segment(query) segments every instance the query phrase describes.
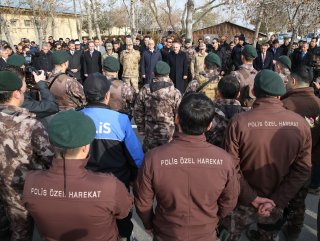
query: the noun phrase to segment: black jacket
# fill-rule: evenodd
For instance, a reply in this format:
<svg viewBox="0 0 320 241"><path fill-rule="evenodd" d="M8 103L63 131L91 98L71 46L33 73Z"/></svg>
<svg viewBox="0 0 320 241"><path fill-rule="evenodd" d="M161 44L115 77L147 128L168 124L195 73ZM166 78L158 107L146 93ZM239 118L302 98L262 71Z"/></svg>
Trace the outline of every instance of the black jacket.
<svg viewBox="0 0 320 241"><path fill-rule="evenodd" d="M253 63L254 68L258 71L265 69L271 69L272 71L273 65L273 57L271 53L267 51L266 54L266 56L264 61L264 63L262 59L262 55L263 54L259 53L257 59L256 57Z"/></svg>
<svg viewBox="0 0 320 241"><path fill-rule="evenodd" d="M75 51L73 55L72 55L70 51L68 51L69 57L69 62L68 71L78 80L82 79L81 78L81 73L82 67L81 69L82 59L82 51ZM79 71L75 73L71 72L71 69L76 69Z"/></svg>
<svg viewBox="0 0 320 241"><path fill-rule="evenodd" d="M312 66L313 57L311 53L309 52L308 51L302 59L302 52L300 51L296 51L291 54L292 67L292 71L296 70L300 65L303 65Z"/></svg>
<svg viewBox="0 0 320 241"><path fill-rule="evenodd" d="M41 51L37 53L36 53L33 59L32 65L38 70L43 70L46 72L52 72L52 71L54 67L52 56L52 52L50 51L47 53L43 53L45 52Z"/></svg>
<svg viewBox="0 0 320 241"><path fill-rule="evenodd" d="M162 60L162 56L160 52L160 51L155 49L153 52L152 52L148 50L144 51L142 55L140 67L141 67L141 73L142 75L146 75L145 82L145 83L149 83L149 82L152 78L153 77L154 69L155 66L158 61Z"/></svg>
<svg viewBox="0 0 320 241"><path fill-rule="evenodd" d="M182 76L187 76L188 74L188 69L187 58L186 53L181 51L177 54L176 55L173 51L169 53L167 61L170 67L170 78L173 82L176 88L182 93L184 94L186 85L185 86L185 81Z"/></svg>
<svg viewBox="0 0 320 241"><path fill-rule="evenodd" d="M98 51L94 50L91 58L90 51L88 50L89 51L85 51L83 57L83 70L84 74L88 74L88 75L92 73L98 72L102 73L102 66L101 59L102 61L101 53Z"/></svg>
<svg viewBox="0 0 320 241"><path fill-rule="evenodd" d="M283 48L279 47L280 48L275 49L272 47L271 47L266 51L268 51L272 54L273 58L273 60L278 60L279 57L283 55Z"/></svg>

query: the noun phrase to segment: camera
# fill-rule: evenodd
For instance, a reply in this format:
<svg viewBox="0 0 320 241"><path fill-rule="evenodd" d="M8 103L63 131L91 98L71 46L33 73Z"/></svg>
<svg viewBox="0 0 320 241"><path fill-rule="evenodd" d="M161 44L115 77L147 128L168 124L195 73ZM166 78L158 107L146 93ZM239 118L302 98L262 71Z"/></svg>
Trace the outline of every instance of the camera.
<svg viewBox="0 0 320 241"><path fill-rule="evenodd" d="M36 83L34 79L33 72L37 73L36 74L36 75L40 75L41 73L42 72L38 70L33 67L33 66L28 65L25 67L25 71L26 83L28 87L33 87L37 84ZM44 74L46 79L48 78L48 74L46 71Z"/></svg>

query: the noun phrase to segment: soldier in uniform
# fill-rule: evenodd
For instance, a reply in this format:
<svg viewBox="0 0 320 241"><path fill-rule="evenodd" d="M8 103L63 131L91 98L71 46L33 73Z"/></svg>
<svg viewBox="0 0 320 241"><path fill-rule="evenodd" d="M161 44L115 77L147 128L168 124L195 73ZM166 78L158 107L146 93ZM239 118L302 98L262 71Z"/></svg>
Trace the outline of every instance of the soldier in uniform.
<svg viewBox="0 0 320 241"><path fill-rule="evenodd" d="M53 118L49 125L48 129L50 141L54 147L55 155L51 168L46 171L35 171L31 172L27 175L23 194L23 203L33 218L44 240L76 240L80 241L109 240L118 240L118 232L116 224L116 218L122 218L127 216L132 206L132 199L125 187L120 181L111 174L99 174L88 171L84 168L88 160L87 158L90 148L90 144L94 139L96 133L96 129L92 120L83 113L72 110L68 110L59 113Z"/></svg>
<svg viewBox="0 0 320 241"><path fill-rule="evenodd" d="M84 94L82 85L74 78L67 75L66 71L68 67L69 59L68 53L64 51L57 51L53 53L53 60L55 67L52 74L48 80L49 86L50 91L54 94L56 100L59 106L60 110L70 109L82 106L86 103L85 95Z"/></svg>
<svg viewBox="0 0 320 241"><path fill-rule="evenodd" d="M291 66L292 66L290 58L287 56L283 56L285 55L281 56L280 56L278 60L276 61L275 66L275 70L283 80L285 84L287 84L289 75L290 75L291 71Z"/></svg>
<svg viewBox="0 0 320 241"><path fill-rule="evenodd" d="M217 54L213 53L209 53L205 58L204 63L205 68L205 72L199 74L199 76L194 80L189 83L186 89L185 93L192 92L202 92L212 100L215 100L216 96L217 89L217 85L219 80L219 73L218 68L222 67L221 66L221 60L219 56Z"/></svg>
<svg viewBox="0 0 320 241"><path fill-rule="evenodd" d="M132 86L118 79L118 72L120 69L120 65L118 59L111 57L107 57L103 62L103 73L107 78L107 79L111 81L109 106L114 110L124 113L128 115L130 119L132 118L134 105L137 94Z"/></svg>
<svg viewBox="0 0 320 241"><path fill-rule="evenodd" d="M120 58L120 62L123 66L122 80L133 87L134 88L136 92L139 92L138 84L139 80L139 70L140 52L136 50L133 49L133 44L132 39L127 39L126 44L126 49L121 52Z"/></svg>
<svg viewBox="0 0 320 241"><path fill-rule="evenodd" d="M108 42L105 45L106 52L102 55L102 61L108 57L113 57L117 59L119 62L118 58L119 60L119 55L115 52L113 51L113 47L112 43Z"/></svg>
<svg viewBox="0 0 320 241"><path fill-rule="evenodd" d="M240 83L240 95L239 99L242 106L247 107L251 107L255 99L255 98L252 93L253 86L254 82L254 79L257 73L258 72L254 69L253 64L254 59L258 56L257 53L256 49L251 45L245 45L242 51L241 56L241 60L243 64L239 66L238 70L231 72L232 75L235 75Z"/></svg>
<svg viewBox="0 0 320 241"><path fill-rule="evenodd" d="M200 73L203 72L204 72L204 61L205 57L209 54L204 50L206 50L206 46L204 43L200 43L199 46L199 52L194 55L191 61L190 67L192 78L192 80L197 79Z"/></svg>
<svg viewBox="0 0 320 241"><path fill-rule="evenodd" d="M263 70L255 76L253 89L256 99L251 110L234 116L231 120L225 137L225 148L236 160L235 165L239 171L241 190L237 207L231 216L230 228L231 232L230 241L240 241L241 232L250 224L257 223L259 229L256 233L252 230L246 233L251 241L255 235L259 241L274 241L281 227L283 218L283 210L309 178L311 167L311 151L312 141L310 128L304 118L297 114L284 108L279 98L286 93L285 85L279 75L271 70Z"/></svg>
<svg viewBox="0 0 320 241"><path fill-rule="evenodd" d="M216 240L216 234L215 229L219 221L231 212L236 205L239 192L239 180L234 165L234 160L227 152L206 142L204 132L210 127L214 112L214 105L209 98L200 93L191 93L183 98L179 107L176 122L179 126L180 131L170 143L152 149L146 155L134 186L135 200L135 206L147 232L153 233L153 241L199 240ZM154 213L154 196L158 200Z"/></svg>
<svg viewBox="0 0 320 241"><path fill-rule="evenodd" d="M134 111L134 118L137 125L139 134L145 135L143 143L143 151L146 152L154 147L162 145L171 141L175 128L174 120L177 109L181 99L180 91L174 87L173 83L169 77L170 69L169 65L165 62L159 60L154 69L155 76L150 83L142 87L136 100Z"/></svg>
<svg viewBox="0 0 320 241"><path fill-rule="evenodd" d="M182 50L186 53L187 61L188 71L188 75L187 84L192 80L191 67L191 62L195 56L196 54L196 52L193 46L192 47L192 43L191 39L186 39L185 42L185 48Z"/></svg>
<svg viewBox="0 0 320 241"><path fill-rule="evenodd" d="M33 228L31 220L21 201L23 187L25 179L26 173L33 169L43 169L49 167L53 155L51 146L46 132L42 124L35 119L35 115L30 113L27 109L21 108L24 98L24 93L26 90L26 84L18 76L11 72L7 71L0 71L0 133L1 138L0 153L0 202L4 207L7 216L10 222L12 234L10 241L28 241L32 240L32 232Z"/></svg>

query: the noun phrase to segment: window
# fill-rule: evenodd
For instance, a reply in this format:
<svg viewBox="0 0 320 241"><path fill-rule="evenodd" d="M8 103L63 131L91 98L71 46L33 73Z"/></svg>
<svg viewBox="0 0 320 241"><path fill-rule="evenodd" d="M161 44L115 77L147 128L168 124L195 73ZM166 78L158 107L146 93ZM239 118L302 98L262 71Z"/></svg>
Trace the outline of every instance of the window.
<svg viewBox="0 0 320 241"><path fill-rule="evenodd" d="M31 27L31 20L24 20L25 27Z"/></svg>
<svg viewBox="0 0 320 241"><path fill-rule="evenodd" d="M10 25L15 27L16 25L17 27L18 19L11 19L10 21Z"/></svg>

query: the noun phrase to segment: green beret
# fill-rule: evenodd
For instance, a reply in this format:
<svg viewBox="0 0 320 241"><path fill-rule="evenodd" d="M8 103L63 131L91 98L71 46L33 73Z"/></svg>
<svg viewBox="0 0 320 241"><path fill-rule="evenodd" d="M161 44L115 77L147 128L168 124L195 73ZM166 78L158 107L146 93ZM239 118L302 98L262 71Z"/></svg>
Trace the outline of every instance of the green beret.
<svg viewBox="0 0 320 241"><path fill-rule="evenodd" d="M217 54L213 53L209 53L205 58L205 61L208 61L209 63L214 64L218 67L221 67L221 60L219 56Z"/></svg>
<svg viewBox="0 0 320 241"><path fill-rule="evenodd" d="M247 44L248 45L245 45L242 51L242 54L247 57L253 59L257 57L258 56L257 53L256 49L251 45Z"/></svg>
<svg viewBox="0 0 320 241"><path fill-rule="evenodd" d="M94 139L96 134L96 128L94 123L91 118L84 114L84 113L73 110L69 110L60 112L53 117L48 126L48 131L49 139L52 145L56 147L61 148L71 149L84 146L91 143Z"/></svg>
<svg viewBox="0 0 320 241"><path fill-rule="evenodd" d="M170 67L166 62L162 61L158 61L155 66L154 68L154 72L159 75L166 75L170 73Z"/></svg>
<svg viewBox="0 0 320 241"><path fill-rule="evenodd" d="M9 91L20 90L22 86L22 80L15 74L9 71L0 71L0 91Z"/></svg>
<svg viewBox="0 0 320 241"><path fill-rule="evenodd" d="M278 74L271 70L265 69L264 69L257 74L254 80L254 92L257 93L263 93L272 96L281 96L285 94L286 93L286 89L284 83L282 79Z"/></svg>
<svg viewBox="0 0 320 241"><path fill-rule="evenodd" d="M113 57L108 57L104 59L103 64L103 69L109 72L118 72L120 69L120 65L119 60Z"/></svg>
<svg viewBox="0 0 320 241"><path fill-rule="evenodd" d="M20 55L16 54L15 54L13 56L12 54L9 58L8 57L7 64L12 65L18 67L22 67L24 65L25 61L24 57Z"/></svg>
<svg viewBox="0 0 320 241"><path fill-rule="evenodd" d="M69 60L69 56L67 52L62 50L58 50L54 52L53 52L52 56L53 64L58 65L62 64L68 61Z"/></svg>
<svg viewBox="0 0 320 241"><path fill-rule="evenodd" d="M191 39L189 38L185 40L185 43L192 43Z"/></svg>
<svg viewBox="0 0 320 241"><path fill-rule="evenodd" d="M290 58L288 56L282 55L284 56L280 56L278 59L279 62L284 65L290 69L291 69L292 64Z"/></svg>

